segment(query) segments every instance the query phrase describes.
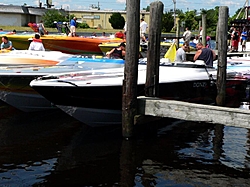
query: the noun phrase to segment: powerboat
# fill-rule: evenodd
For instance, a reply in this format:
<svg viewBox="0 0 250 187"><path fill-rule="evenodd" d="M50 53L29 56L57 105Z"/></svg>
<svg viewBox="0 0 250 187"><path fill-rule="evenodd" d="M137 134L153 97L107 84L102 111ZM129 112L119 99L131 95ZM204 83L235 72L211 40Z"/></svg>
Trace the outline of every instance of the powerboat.
<svg viewBox="0 0 250 187"><path fill-rule="evenodd" d="M47 35L42 35L41 39L46 50L53 51L60 51L65 53L74 54L87 54L102 55L102 52L98 45L104 42L115 42L120 43L124 40L121 39L109 37L86 37L82 36L76 37L72 37L64 35L54 34L51 34ZM15 48L19 50L23 50L28 49L30 43L30 39L34 38L34 33L25 33L23 34L12 34L8 35L4 34L1 36L7 36L12 43Z"/></svg>
<svg viewBox="0 0 250 187"><path fill-rule="evenodd" d="M94 57L93 58L89 58L82 56L77 56L71 55L68 58L55 65L26 65L18 65L0 66L0 99L6 103L22 111L27 112L34 112L52 109L56 108L51 102L46 99L30 87L30 82L34 79L38 77L53 73L71 72L84 71L89 71L95 69L102 69L118 67L124 67L124 60L120 59L105 59L107 58L98 59ZM55 56L54 58L60 58Z"/></svg>
<svg viewBox="0 0 250 187"><path fill-rule="evenodd" d="M11 51L1 50L0 57L0 66L23 65L55 65L71 57L73 56L71 54L63 53L59 51L41 51L21 50L13 50Z"/></svg>
<svg viewBox="0 0 250 187"><path fill-rule="evenodd" d="M124 68L115 68L113 69L102 69L94 71L75 72L64 74L54 74L38 78L34 80L30 83L31 87L69 115L84 123L93 127L100 126L104 126L117 124L121 124L122 95L122 91L124 75ZM207 67L203 64L198 64L190 62L192 63L176 63L173 65L161 65L159 71L159 97L165 99L170 99L203 104L215 104L215 99L217 94L216 81L217 70L212 67ZM227 90L231 93L227 95L227 101L231 101L230 105L240 105L239 100L245 96L245 92L248 80L231 77L231 78L227 80ZM145 92L146 70L146 65L142 63L138 65L138 79L137 96L143 96ZM238 102L234 103L233 104L233 100Z"/></svg>

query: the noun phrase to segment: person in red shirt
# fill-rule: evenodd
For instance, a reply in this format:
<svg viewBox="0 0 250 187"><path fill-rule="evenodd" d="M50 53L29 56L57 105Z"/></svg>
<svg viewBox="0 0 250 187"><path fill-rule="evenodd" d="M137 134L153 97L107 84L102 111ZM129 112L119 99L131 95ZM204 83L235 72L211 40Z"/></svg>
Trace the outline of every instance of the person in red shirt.
<svg viewBox="0 0 250 187"><path fill-rule="evenodd" d="M115 33L115 37L118 38L124 39L125 36L123 32L121 31Z"/></svg>

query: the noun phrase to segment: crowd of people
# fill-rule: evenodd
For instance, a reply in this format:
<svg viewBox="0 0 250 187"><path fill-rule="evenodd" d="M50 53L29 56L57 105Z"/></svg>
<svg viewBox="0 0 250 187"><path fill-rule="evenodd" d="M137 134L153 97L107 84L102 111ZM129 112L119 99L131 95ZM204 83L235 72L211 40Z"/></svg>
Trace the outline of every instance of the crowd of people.
<svg viewBox="0 0 250 187"><path fill-rule="evenodd" d="M194 56L193 60L204 60L207 66L212 66L215 58L215 54L211 47L211 42L210 44L211 39L208 35L206 38L206 46L203 46L202 41L202 35L203 31L201 26L198 35L195 35L195 37L191 42L192 33L188 27L186 27L182 37L184 42L180 48L176 50L176 56L175 61L183 62L186 61L186 53L190 51L190 42L196 43L196 49L197 51ZM242 46L242 51L246 51L246 43L248 35L247 31L244 27L241 32L236 28L232 27L228 32L228 40L229 52L234 52L238 51L239 41ZM38 28L38 33L35 34L30 43L28 50L45 51L41 38L43 35L48 33L45 28L42 20L37 24ZM123 41L118 47L112 49L111 51L107 52L106 56L110 58L120 58L125 59L125 49L126 45ZM146 35L148 28L148 24L141 17L140 30L140 36L141 42L146 42ZM2 36L1 50L13 50L15 49L11 42L7 36ZM76 22L77 18L73 17L70 22L70 32L69 36L76 37ZM124 31L117 32L116 37L124 39L126 38L127 27L127 23L125 21ZM92 32L92 36L96 36L96 32ZM105 36L105 32L103 32L102 36ZM13 30L13 33L16 33L16 30Z"/></svg>
<svg viewBox="0 0 250 187"><path fill-rule="evenodd" d="M227 38L228 40L229 52L238 52L239 49L238 48L240 42L242 49L241 47L242 52L245 51L246 51L246 43L248 35L246 28L243 28L240 32L240 30L234 27L231 27L229 31L228 32L228 38Z"/></svg>

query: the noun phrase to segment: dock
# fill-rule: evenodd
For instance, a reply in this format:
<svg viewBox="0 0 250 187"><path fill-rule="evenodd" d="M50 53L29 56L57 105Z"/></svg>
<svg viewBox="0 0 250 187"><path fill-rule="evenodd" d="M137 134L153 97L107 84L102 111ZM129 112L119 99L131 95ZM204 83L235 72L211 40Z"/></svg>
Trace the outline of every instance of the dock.
<svg viewBox="0 0 250 187"><path fill-rule="evenodd" d="M222 125L246 128L250 129L250 110L248 109L231 108L225 107L197 104L179 101L173 100L164 100L159 98L149 97L137 97L138 105L138 114L147 116L164 117L173 118L182 120L202 122L210 123L215 124L222 124Z"/></svg>

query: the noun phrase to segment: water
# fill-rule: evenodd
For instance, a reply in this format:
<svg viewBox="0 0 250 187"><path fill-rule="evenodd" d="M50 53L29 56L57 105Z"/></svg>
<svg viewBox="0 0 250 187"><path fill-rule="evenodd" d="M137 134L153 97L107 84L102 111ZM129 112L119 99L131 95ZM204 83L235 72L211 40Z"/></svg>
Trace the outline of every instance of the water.
<svg viewBox="0 0 250 187"><path fill-rule="evenodd" d="M129 186L148 187L157 186L161 187L170 186L183 187L202 186L241 186L250 186L250 130L242 128L227 127L222 125L215 125L203 123L186 122L172 119L165 119L136 127L136 137L130 140L124 140L121 135L121 127L99 128L90 128L68 116L59 110L30 114L24 113L1 103L0 112L0 186L18 187L23 186L79 186Z"/></svg>

